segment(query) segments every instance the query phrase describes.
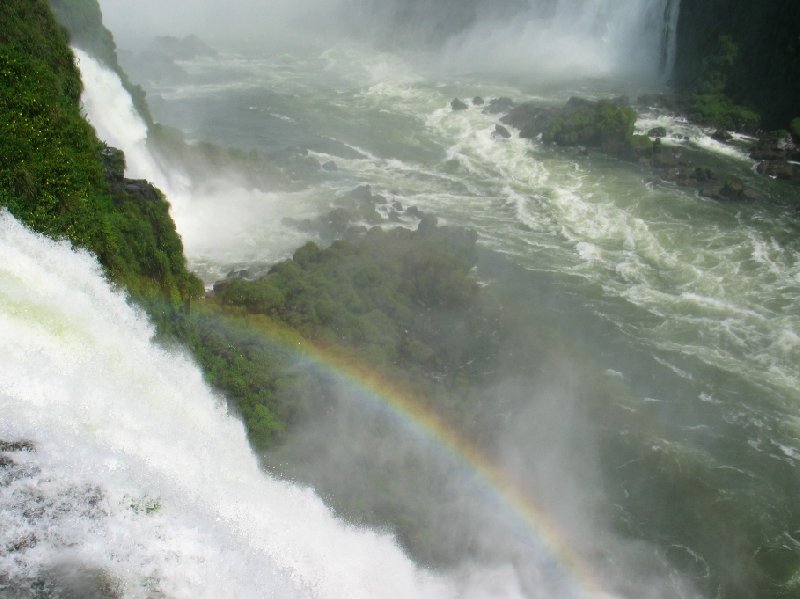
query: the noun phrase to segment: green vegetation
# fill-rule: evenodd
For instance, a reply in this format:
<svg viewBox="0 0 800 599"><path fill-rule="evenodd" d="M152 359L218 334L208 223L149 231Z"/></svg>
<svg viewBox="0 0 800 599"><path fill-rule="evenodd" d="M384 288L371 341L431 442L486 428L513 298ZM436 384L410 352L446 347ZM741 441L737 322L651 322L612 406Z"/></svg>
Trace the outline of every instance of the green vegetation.
<svg viewBox="0 0 800 599"><path fill-rule="evenodd" d="M754 131L758 126L760 118L756 112L748 108L735 104L728 94L728 77L739 56L739 48L729 35L721 35L718 39L717 46L714 52L703 59L701 74L689 108L689 116L697 122L727 129Z"/></svg>
<svg viewBox="0 0 800 599"><path fill-rule="evenodd" d="M629 107L610 100L602 100L594 102L573 96L551 122L543 134L543 140L565 146L583 145L612 150L618 150L627 145L633 133L637 115L635 111Z"/></svg>
<svg viewBox="0 0 800 599"><path fill-rule="evenodd" d="M753 114L737 115L734 106L743 106L760 115L762 128L771 129L787 128L791 119L797 116L797 99L800 95L800 39L797 34L800 29L800 5L794 0L773 0L769 2L754 2L750 0L682 0L677 30L676 57L673 79L678 92L705 95L710 73L716 71L724 74L724 95L729 100L720 103L718 97L702 98L698 114L709 119L721 116L723 121L735 123L743 116L747 123Z"/></svg>
<svg viewBox="0 0 800 599"><path fill-rule="evenodd" d="M0 4L0 121L0 204L33 229L55 238L67 238L75 245L89 249L97 255L113 280L129 287L132 292L163 297L175 302L185 302L203 291L199 281L187 271L180 241L163 198L145 203L122 191L112 192L101 156L103 147L80 113L81 82L65 33L54 21L45 0L9 0Z"/></svg>
<svg viewBox="0 0 800 599"><path fill-rule="evenodd" d="M314 381L292 373L291 363L297 359L275 335L293 339L288 345L309 342L321 352L330 351L343 361L361 366L383 376L418 396L430 397L433 408L449 411L455 391L462 391L496 366L502 329L492 302L483 296L468 273L476 261L475 235L464 230L436 226L434 220L426 217L417 231L372 229L358 244L340 241L323 250L310 242L296 251L292 259L275 265L268 275L252 282L238 279L217 283L214 299L187 315L152 307L163 336L186 344L203 368L210 383L224 393L242 415L254 446L265 449L280 441L297 416L308 415ZM467 412L454 417L466 421Z"/></svg>

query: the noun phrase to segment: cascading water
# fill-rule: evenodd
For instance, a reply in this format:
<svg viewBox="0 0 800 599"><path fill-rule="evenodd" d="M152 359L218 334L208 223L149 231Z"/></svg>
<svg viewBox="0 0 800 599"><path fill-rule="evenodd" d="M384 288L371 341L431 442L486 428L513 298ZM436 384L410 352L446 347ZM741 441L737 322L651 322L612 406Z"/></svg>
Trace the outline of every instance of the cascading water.
<svg viewBox="0 0 800 599"><path fill-rule="evenodd" d="M230 268L240 263L273 262L286 256L304 241L303 237L281 225L281 217L306 218L308 209L302 195L269 193L245 187L234 178L220 173L209 183L199 186L177 168L164 167L149 149L147 126L134 107L130 96L116 74L81 49L73 49L78 61L84 87L82 102L89 121L96 130L98 137L107 143L124 151L126 160L126 176L150 181L166 194L191 267L209 282L223 277Z"/></svg>
<svg viewBox="0 0 800 599"><path fill-rule="evenodd" d="M508 571L474 570L458 579L445 579L415 567L387 536L352 527L334 518L313 491L269 478L260 471L240 423L226 414L223 402L204 385L201 372L182 355L163 350L150 341L153 331L147 319L106 282L92 256L32 233L3 211L0 221L0 369L0 451L0 596L18 598L35 596L212 598L285 597L354 598L521 597L513 577Z"/></svg>
<svg viewBox="0 0 800 599"><path fill-rule="evenodd" d="M628 77L661 80L669 77L674 59L675 30L679 9L679 0L557 0L553 2L530 0L510 15L505 10L497 17L488 9L478 13L482 17L448 43L448 67L458 66L469 71L529 73L546 79L576 79L580 77Z"/></svg>

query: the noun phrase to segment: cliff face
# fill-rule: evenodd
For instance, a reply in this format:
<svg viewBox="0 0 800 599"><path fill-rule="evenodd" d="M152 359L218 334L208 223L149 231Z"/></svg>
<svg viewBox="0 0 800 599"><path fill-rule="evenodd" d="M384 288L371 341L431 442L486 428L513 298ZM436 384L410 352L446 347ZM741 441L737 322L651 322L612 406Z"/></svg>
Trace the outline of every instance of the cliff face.
<svg viewBox="0 0 800 599"><path fill-rule="evenodd" d="M680 91L693 91L705 81L713 68L712 63L725 52L720 43L721 36L728 36L735 50L725 71L725 92L735 102L752 108L760 113L764 128L787 128L790 121L800 115L800 4L795 0L771 0L767 2L752 0L682 0L677 31L677 43L674 82Z"/></svg>
<svg viewBox="0 0 800 599"><path fill-rule="evenodd" d="M56 23L45 0L3 0L0 4L0 114L0 204L31 228L54 238L64 238L95 253L113 280L144 296L182 302L203 291L199 281L187 271L180 239L168 212L169 205L155 189L146 202L119 182L104 160L104 151L91 126L82 118L80 106L81 79L64 30ZM120 165L123 158L118 154L116 164Z"/></svg>

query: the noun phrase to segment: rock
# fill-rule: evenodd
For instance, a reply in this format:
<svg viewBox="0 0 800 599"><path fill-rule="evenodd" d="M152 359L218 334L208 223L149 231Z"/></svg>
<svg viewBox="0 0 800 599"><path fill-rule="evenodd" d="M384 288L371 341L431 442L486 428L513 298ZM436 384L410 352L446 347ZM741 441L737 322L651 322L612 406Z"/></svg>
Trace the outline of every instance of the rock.
<svg viewBox="0 0 800 599"><path fill-rule="evenodd" d="M654 168L661 169L667 169L679 167L679 154L670 150L666 150L659 145L657 148L654 144L654 153L650 163Z"/></svg>
<svg viewBox="0 0 800 599"><path fill-rule="evenodd" d="M637 161L648 161L654 156L654 142L646 135L633 135L631 138L627 158Z"/></svg>
<svg viewBox="0 0 800 599"><path fill-rule="evenodd" d="M785 131L773 131L762 134L750 152L750 157L755 160L762 161L777 161L800 158L800 149L795 145L791 135Z"/></svg>
<svg viewBox="0 0 800 599"><path fill-rule="evenodd" d="M409 206L405 211L406 215L421 219L423 216L423 212L419 210L420 209L416 206Z"/></svg>
<svg viewBox="0 0 800 599"><path fill-rule="evenodd" d="M662 126L658 126L649 130L646 135L652 138L662 138L666 137L667 133L666 128Z"/></svg>
<svg viewBox="0 0 800 599"><path fill-rule="evenodd" d="M124 194L132 199L149 202L160 201L162 198L161 192L149 182L145 180L122 179L118 181L110 181L112 191L116 194Z"/></svg>
<svg viewBox="0 0 800 599"><path fill-rule="evenodd" d="M450 103L451 109L455 111L464 110L468 108L467 104L458 98L454 98Z"/></svg>
<svg viewBox="0 0 800 599"><path fill-rule="evenodd" d="M473 105L476 106L481 106L485 103L483 98L479 96L475 96L472 100Z"/></svg>
<svg viewBox="0 0 800 599"><path fill-rule="evenodd" d="M35 451L35 446L33 442L28 440L12 441L8 441L0 440L0 452L30 452Z"/></svg>
<svg viewBox="0 0 800 599"><path fill-rule="evenodd" d="M757 166L757 172L763 175L769 176L777 179L789 181L800 181L800 165L784 160L763 160Z"/></svg>
<svg viewBox="0 0 800 599"><path fill-rule="evenodd" d="M321 168L324 170L331 172L339 170L338 169L337 163L332 160L331 160L322 164Z"/></svg>
<svg viewBox="0 0 800 599"><path fill-rule="evenodd" d="M250 271L246 269L242 269L240 270L235 270L231 271L226 275L226 279L248 279L251 275Z"/></svg>
<svg viewBox="0 0 800 599"><path fill-rule="evenodd" d="M696 182L702 183L716 180L717 176L715 172L711 169L706 167L696 167L694 170L694 178Z"/></svg>
<svg viewBox="0 0 800 599"><path fill-rule="evenodd" d="M100 153L102 158L105 176L110 181L120 181L124 179L125 161L125 157L122 150L110 146L106 146L101 149Z"/></svg>
<svg viewBox="0 0 800 599"><path fill-rule="evenodd" d="M398 200L394 200L391 205L393 209L401 213L404 211L403 204Z"/></svg>
<svg viewBox="0 0 800 599"><path fill-rule="evenodd" d="M491 100L482 111L486 114L496 114L507 113L515 107L515 103L510 98L504 97L499 97Z"/></svg>
<svg viewBox="0 0 800 599"><path fill-rule="evenodd" d="M725 182L721 187L718 194L721 199L734 200L744 199L745 193L745 186L739 178L732 177Z"/></svg>
<svg viewBox="0 0 800 599"><path fill-rule="evenodd" d="M717 129L711 136L711 138L722 143L727 143L731 141L733 137L728 131L721 129Z"/></svg>
<svg viewBox="0 0 800 599"><path fill-rule="evenodd" d="M630 146L637 114L632 109L617 102L607 100L591 101L573 96L562 109L553 118L543 136L544 142L552 142L562 146L584 145L590 147L599 147L608 153L617 154Z"/></svg>
<svg viewBox="0 0 800 599"><path fill-rule="evenodd" d="M545 132L551 123L557 110L549 107L544 107L532 102L528 102L517 106L512 109L504 116L499 120L503 123L520 129L520 137L528 139L534 139Z"/></svg>
<svg viewBox="0 0 800 599"><path fill-rule="evenodd" d="M497 123L494 130L492 133L492 137L496 139L507 139L511 137L511 133L503 126Z"/></svg>

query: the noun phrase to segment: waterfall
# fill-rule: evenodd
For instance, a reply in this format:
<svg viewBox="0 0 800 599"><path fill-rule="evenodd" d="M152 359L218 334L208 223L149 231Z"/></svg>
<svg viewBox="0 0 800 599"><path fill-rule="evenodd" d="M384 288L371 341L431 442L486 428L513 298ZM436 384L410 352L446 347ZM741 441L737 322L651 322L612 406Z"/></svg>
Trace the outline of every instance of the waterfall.
<svg viewBox="0 0 800 599"><path fill-rule="evenodd" d="M109 285L92 256L28 231L6 212L0 212L0 393L0 529L0 596L27 597L44 588L46 596L212 598L289 597L349 598L518 597L513 577L475 568L468 577L447 579L418 568L399 550L390 536L355 528L335 518L313 491L262 474L240 423L226 413L224 402L205 386L201 371L179 352L167 351L150 342L153 331L145 316Z"/></svg>
<svg viewBox="0 0 800 599"><path fill-rule="evenodd" d="M674 57L675 32L680 0L555 0L548 2L529 0L510 15L507 9L497 14L488 9L478 12L480 16L471 26L446 42L447 67L474 71L527 73L543 80L607 77L662 81L669 77Z"/></svg>

